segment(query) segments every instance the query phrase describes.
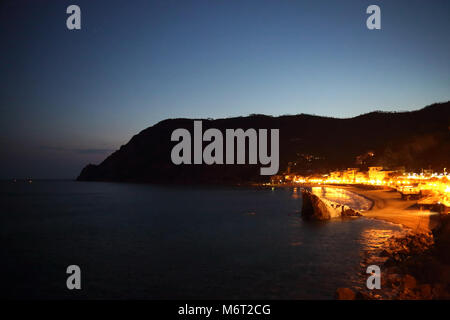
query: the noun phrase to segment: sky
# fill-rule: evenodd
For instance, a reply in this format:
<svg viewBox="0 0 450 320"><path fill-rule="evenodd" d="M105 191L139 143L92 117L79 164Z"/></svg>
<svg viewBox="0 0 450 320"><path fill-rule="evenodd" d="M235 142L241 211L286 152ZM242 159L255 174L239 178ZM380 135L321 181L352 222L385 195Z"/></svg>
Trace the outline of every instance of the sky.
<svg viewBox="0 0 450 320"><path fill-rule="evenodd" d="M34 1L2 0L0 4L0 178L75 178L86 164L100 162L142 130L166 118L217 118L246 115L254 113L276 115L305 113L345 118L376 110L397 111L415 110L430 104L450 100L450 1L363 1L238 0L84 1ZM66 7L76 3L81 9L81 30L68 30L66 26ZM366 26L366 7L376 3L381 9L381 30L369 30Z"/></svg>

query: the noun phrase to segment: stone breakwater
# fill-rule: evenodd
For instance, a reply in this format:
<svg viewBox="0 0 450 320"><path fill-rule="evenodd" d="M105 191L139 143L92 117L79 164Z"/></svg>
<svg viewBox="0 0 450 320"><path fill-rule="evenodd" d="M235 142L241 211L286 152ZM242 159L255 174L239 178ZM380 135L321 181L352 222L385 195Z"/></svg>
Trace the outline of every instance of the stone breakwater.
<svg viewBox="0 0 450 320"><path fill-rule="evenodd" d="M343 217L349 217L362 216L358 211L351 208L349 206L337 203L318 196L307 190L302 189L302 212L301 210L302 217L308 220L326 220L334 218Z"/></svg>

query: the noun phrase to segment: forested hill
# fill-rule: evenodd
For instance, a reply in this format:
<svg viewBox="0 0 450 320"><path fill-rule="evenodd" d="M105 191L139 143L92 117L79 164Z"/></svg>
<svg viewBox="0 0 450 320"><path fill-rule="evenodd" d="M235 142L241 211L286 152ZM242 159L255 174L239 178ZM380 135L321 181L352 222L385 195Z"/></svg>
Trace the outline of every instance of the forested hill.
<svg viewBox="0 0 450 320"><path fill-rule="evenodd" d="M382 165L386 167L405 166L407 170L416 170L422 168L431 168L435 170L450 169L450 102L431 105L417 111L405 112L374 112L347 119L340 119L303 114L275 117L260 115L222 119L202 119L203 132L209 128L216 128L225 133L225 129L250 128L280 129L280 173L286 170L287 165L291 161L291 170L301 173L323 172L327 170L370 165ZM87 165L77 179L84 181L117 181L163 183L242 183L267 180L268 176L260 176L260 165L174 165L171 160L171 151L176 142L171 142L171 133L178 128L186 128L193 134L193 119L168 119L144 130L135 136L125 145L108 157L100 165ZM204 142L203 147L210 143Z"/></svg>

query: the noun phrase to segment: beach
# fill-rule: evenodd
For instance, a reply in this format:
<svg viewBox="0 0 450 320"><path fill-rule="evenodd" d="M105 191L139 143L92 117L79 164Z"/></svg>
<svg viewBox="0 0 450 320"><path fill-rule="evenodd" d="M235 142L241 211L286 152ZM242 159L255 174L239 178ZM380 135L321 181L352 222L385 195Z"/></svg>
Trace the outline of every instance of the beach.
<svg viewBox="0 0 450 320"><path fill-rule="evenodd" d="M357 186L348 186L344 187L341 187L370 199L374 203L371 209L362 213L364 217L377 219L401 225L415 232L422 233L428 233L437 227L438 223L436 218L437 214L428 210L420 210L416 205L417 200L402 200L400 193L394 190L385 188L381 189L366 188Z"/></svg>
<svg viewBox="0 0 450 320"><path fill-rule="evenodd" d="M368 254L361 262L361 266L367 266L375 263L380 266L383 271L381 290L376 291L359 288L355 292L349 288L339 288L335 296L339 299L448 299L450 295L449 287L450 279L450 270L448 250L449 240L449 215L442 215L426 210L420 210L416 204L417 200L402 200L400 193L388 188L377 188L362 186L326 186L345 189L370 199L373 204L370 210L361 212L362 216L385 221L400 225L405 228L406 234L389 238L377 252Z"/></svg>

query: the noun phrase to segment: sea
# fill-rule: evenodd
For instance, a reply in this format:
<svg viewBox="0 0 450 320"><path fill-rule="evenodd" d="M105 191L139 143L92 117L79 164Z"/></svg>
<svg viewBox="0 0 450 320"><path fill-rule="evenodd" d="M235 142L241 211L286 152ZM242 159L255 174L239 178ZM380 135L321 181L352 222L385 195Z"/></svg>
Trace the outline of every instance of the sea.
<svg viewBox="0 0 450 320"><path fill-rule="evenodd" d="M1 298L5 299L333 299L337 287L363 286L364 269L360 264L362 254L377 246L400 227L383 222L364 218L333 219L328 221L304 221L301 216L302 197L300 188L233 187L201 186L173 186L119 183L35 180L31 183L26 181L0 181L0 250ZM79 266L81 289L68 290L67 280L72 275L66 271L72 265ZM352 206L367 206L363 199L358 199ZM328 193L336 201L340 201L334 189ZM348 204L350 198L346 190L343 197Z"/></svg>

